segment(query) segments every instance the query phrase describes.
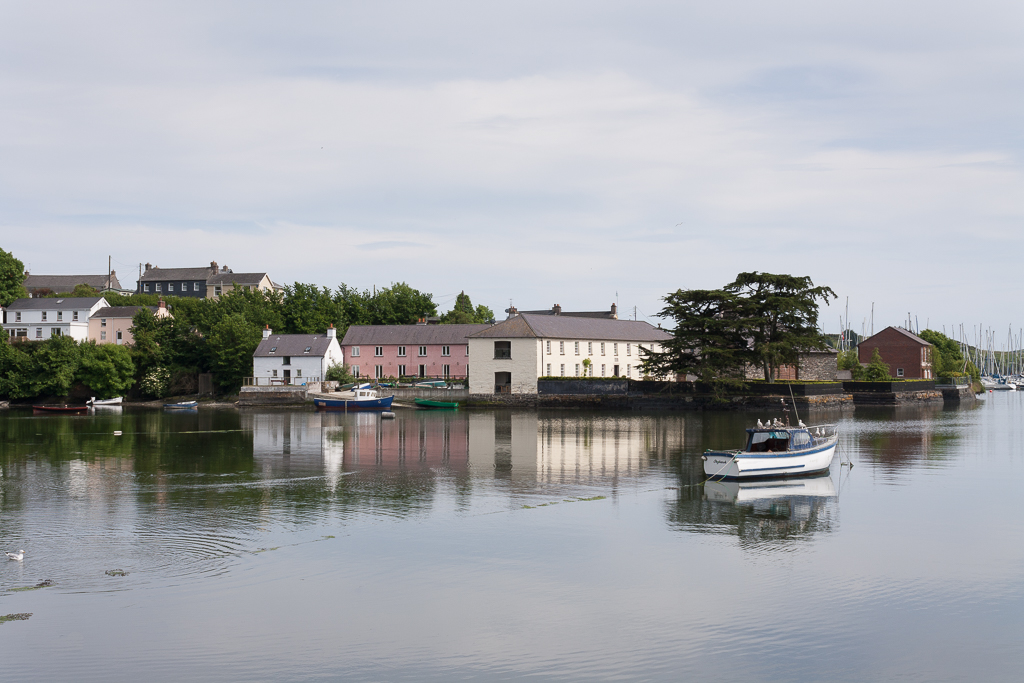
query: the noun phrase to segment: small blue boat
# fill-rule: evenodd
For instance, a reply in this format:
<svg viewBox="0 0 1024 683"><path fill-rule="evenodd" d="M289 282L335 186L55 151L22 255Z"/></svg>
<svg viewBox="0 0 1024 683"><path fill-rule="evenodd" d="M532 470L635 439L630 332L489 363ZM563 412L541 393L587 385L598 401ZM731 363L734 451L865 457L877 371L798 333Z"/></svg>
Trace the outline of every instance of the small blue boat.
<svg viewBox="0 0 1024 683"><path fill-rule="evenodd" d="M174 403L168 403L163 406L166 409L198 409L198 401L192 400L194 401L189 401Z"/></svg>
<svg viewBox="0 0 1024 683"><path fill-rule="evenodd" d="M366 385L353 388L352 392L345 392L345 395L336 399L316 397L314 403L317 409L333 411L381 411L390 410L394 397L378 397L377 392Z"/></svg>

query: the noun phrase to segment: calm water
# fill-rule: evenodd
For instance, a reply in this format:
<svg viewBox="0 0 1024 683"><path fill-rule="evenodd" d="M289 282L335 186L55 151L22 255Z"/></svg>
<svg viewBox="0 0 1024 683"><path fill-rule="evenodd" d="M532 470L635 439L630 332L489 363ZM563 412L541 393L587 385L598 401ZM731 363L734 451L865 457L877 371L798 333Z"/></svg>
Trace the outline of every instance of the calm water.
<svg viewBox="0 0 1024 683"><path fill-rule="evenodd" d="M394 422L363 415L213 410L190 414L130 411L79 417L36 417L16 411L0 415L0 545L26 551L25 561L0 563L0 614L31 612L31 619L0 624L0 661L6 675L27 680L618 680L1020 680L1024 659L1024 546L1020 526L1024 393L994 394L972 409L878 410L817 414L814 420L841 422L840 453L854 468L834 464L831 476L774 487L703 486L700 453L706 447L736 447L748 422L768 414L624 414L530 411L399 412ZM55 587L11 592L48 578Z"/></svg>

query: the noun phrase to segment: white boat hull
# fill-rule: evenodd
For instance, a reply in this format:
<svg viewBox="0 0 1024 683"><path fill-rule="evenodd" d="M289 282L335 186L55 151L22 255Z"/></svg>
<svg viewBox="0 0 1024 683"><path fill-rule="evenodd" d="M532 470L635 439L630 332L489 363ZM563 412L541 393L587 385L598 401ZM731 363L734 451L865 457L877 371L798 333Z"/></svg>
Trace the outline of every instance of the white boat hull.
<svg viewBox="0 0 1024 683"><path fill-rule="evenodd" d="M775 453L771 454L739 452L708 452L704 454L704 473L710 477L732 479L793 476L821 472L829 468L835 455L836 441L831 444L806 452Z"/></svg>
<svg viewBox="0 0 1024 683"><path fill-rule="evenodd" d="M87 405L98 406L121 406L124 397L115 397L117 398L105 399L97 399L91 398L87 403Z"/></svg>

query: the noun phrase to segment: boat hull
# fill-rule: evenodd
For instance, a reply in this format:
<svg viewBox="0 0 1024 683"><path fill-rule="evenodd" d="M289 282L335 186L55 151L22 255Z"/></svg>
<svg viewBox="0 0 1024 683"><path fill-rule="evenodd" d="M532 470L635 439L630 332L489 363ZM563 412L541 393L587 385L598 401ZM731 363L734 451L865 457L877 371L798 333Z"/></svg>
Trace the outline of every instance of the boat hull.
<svg viewBox="0 0 1024 683"><path fill-rule="evenodd" d="M318 398L314 399L315 406L318 410L337 411L377 411L390 410L394 396L370 399L324 399Z"/></svg>
<svg viewBox="0 0 1024 683"><path fill-rule="evenodd" d="M720 452L709 451L703 455L705 475L717 479L750 479L817 474L828 470L835 455L836 441L807 451L778 453Z"/></svg>
<svg viewBox="0 0 1024 683"><path fill-rule="evenodd" d="M413 400L417 406L434 409L457 409L459 404L456 402L448 402L417 398Z"/></svg>
<svg viewBox="0 0 1024 683"><path fill-rule="evenodd" d="M32 405L33 412L38 413L71 413L69 414L83 413L87 412L89 406L65 406L43 405Z"/></svg>

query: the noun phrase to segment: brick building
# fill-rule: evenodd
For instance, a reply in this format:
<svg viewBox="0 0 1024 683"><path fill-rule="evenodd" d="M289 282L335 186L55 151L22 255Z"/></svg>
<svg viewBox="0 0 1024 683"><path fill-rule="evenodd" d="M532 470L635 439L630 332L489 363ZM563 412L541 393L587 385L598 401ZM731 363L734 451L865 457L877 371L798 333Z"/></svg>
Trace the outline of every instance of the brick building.
<svg viewBox="0 0 1024 683"><path fill-rule="evenodd" d="M861 364L870 363L874 349L878 349L882 360L890 366L890 375L896 378L921 379L934 379L932 367L932 347L930 343L905 329L897 327L888 327L869 338L862 340L858 346L858 356Z"/></svg>

